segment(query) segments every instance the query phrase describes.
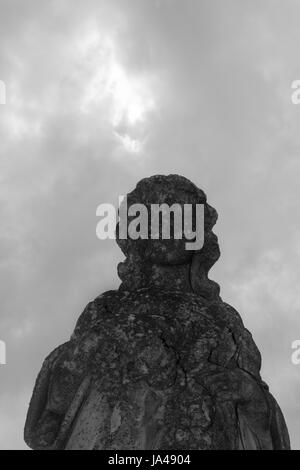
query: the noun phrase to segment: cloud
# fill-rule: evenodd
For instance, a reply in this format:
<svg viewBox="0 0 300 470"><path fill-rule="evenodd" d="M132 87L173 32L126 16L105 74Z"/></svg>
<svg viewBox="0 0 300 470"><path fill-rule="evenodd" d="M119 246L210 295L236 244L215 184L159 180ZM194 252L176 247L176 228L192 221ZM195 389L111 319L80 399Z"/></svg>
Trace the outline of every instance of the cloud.
<svg viewBox="0 0 300 470"><path fill-rule="evenodd" d="M118 286L116 266L123 256L112 241L99 242L96 237L96 208L101 202L117 203L118 197L132 189L140 178L157 173L181 173L207 191L210 202L221 214L215 231L219 234L222 256L210 275L221 284L223 298L239 310L263 353L264 373L287 418L295 449L300 446L297 418L298 369L290 363L290 344L300 333L297 292L299 280L299 221L298 215L299 131L300 109L290 103L290 85L299 75L297 59L299 3L293 0L279 1L197 0L182 1L172 0L53 1L49 2L2 0L0 24L0 79L6 82L7 104L0 107L0 287L1 303L0 336L8 345L8 365L1 368L0 448L20 448L22 440L22 428L27 405L36 375L45 356L57 345L68 338L79 315L89 300L103 291Z"/></svg>

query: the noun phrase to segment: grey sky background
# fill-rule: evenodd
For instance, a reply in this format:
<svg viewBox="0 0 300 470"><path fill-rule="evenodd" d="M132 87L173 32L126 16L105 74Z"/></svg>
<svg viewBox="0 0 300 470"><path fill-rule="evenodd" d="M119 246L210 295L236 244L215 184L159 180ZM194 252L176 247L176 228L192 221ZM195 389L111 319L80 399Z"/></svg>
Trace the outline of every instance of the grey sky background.
<svg viewBox="0 0 300 470"><path fill-rule="evenodd" d="M291 342L300 338L300 223L298 206L300 197L300 107L291 103L291 82L300 78L300 2L296 0L28 0L0 0L0 78L7 86L7 105L0 105L0 339L7 343L7 366L0 366L0 449L26 449L22 436L26 412L36 376L46 355L70 336L79 315L88 302L103 291L118 287L117 264L123 257L114 240L99 241L96 237L96 207L103 202L117 203L118 197L132 189L140 178L154 174L179 173L189 178L207 193L209 203L218 209L219 218L215 231L219 237L222 256L209 276L221 284L221 297L238 310L264 356L262 374L284 412L294 449L300 449L300 368L291 363Z"/></svg>

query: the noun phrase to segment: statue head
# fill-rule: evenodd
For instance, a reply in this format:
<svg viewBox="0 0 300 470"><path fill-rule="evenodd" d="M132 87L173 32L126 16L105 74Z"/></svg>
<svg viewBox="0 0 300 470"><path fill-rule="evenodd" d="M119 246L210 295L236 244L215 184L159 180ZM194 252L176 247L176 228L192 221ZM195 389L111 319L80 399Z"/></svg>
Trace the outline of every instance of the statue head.
<svg viewBox="0 0 300 470"><path fill-rule="evenodd" d="M124 212L120 207L120 221L117 227L117 242L127 259L119 265L119 275L125 286L141 287L154 282L151 273L155 272L158 280L158 272L170 272L172 267L178 271L189 271L199 264L197 269L201 268L207 280L207 272L219 257L219 249L216 236L211 231L217 220L217 211L208 204L205 193L186 178L178 175L157 175L140 180L135 189L127 195L126 202L127 207ZM142 205L146 212L146 236L133 239L129 235L121 239L120 232L120 225L125 223L128 228L135 216L130 215L130 208ZM181 209L180 234L174 229L175 219L172 211L168 211L169 235L168 239L163 237L162 229L163 221L161 216L159 219L158 230L153 239L153 207L164 207L171 208L176 206ZM202 223L203 241L199 249L187 249L187 243L192 242L184 229L186 206L189 205L191 219L190 228L193 233L197 233L197 223ZM197 207L201 206L203 217L200 222L197 218Z"/></svg>

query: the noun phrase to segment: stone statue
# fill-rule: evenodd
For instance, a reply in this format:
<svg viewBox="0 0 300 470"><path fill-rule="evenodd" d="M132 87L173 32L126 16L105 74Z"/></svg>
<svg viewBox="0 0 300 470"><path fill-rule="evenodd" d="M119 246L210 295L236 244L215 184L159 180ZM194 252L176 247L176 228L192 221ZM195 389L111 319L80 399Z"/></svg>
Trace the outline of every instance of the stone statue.
<svg viewBox="0 0 300 470"><path fill-rule="evenodd" d="M118 270L122 283L118 290L105 292L87 305L79 319L70 340L53 351L45 361L36 382L28 413L25 429L25 440L32 449L156 450L257 449L290 449L289 436L281 410L260 376L261 355L235 308L223 302L219 295L219 286L208 278L208 272L220 255L217 238L211 231L217 219L217 212L206 202L206 195L187 179L176 175L162 176L158 175L142 180L128 196L128 206L135 203L152 204L204 204L205 233L204 244L199 252L185 250L185 239L120 239L117 232L117 241L126 257L126 261L119 265Z"/></svg>

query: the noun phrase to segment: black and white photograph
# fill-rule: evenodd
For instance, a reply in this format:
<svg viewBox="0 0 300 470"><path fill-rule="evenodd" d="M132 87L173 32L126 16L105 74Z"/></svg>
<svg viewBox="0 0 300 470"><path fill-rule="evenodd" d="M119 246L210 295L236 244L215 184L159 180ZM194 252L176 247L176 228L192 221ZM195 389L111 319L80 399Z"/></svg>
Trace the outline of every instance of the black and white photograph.
<svg viewBox="0 0 300 470"><path fill-rule="evenodd" d="M186 469L202 461L200 451L300 450L300 54L300 0L0 0L0 450L22 451L99 450L101 465L158 468L178 465Z"/></svg>

